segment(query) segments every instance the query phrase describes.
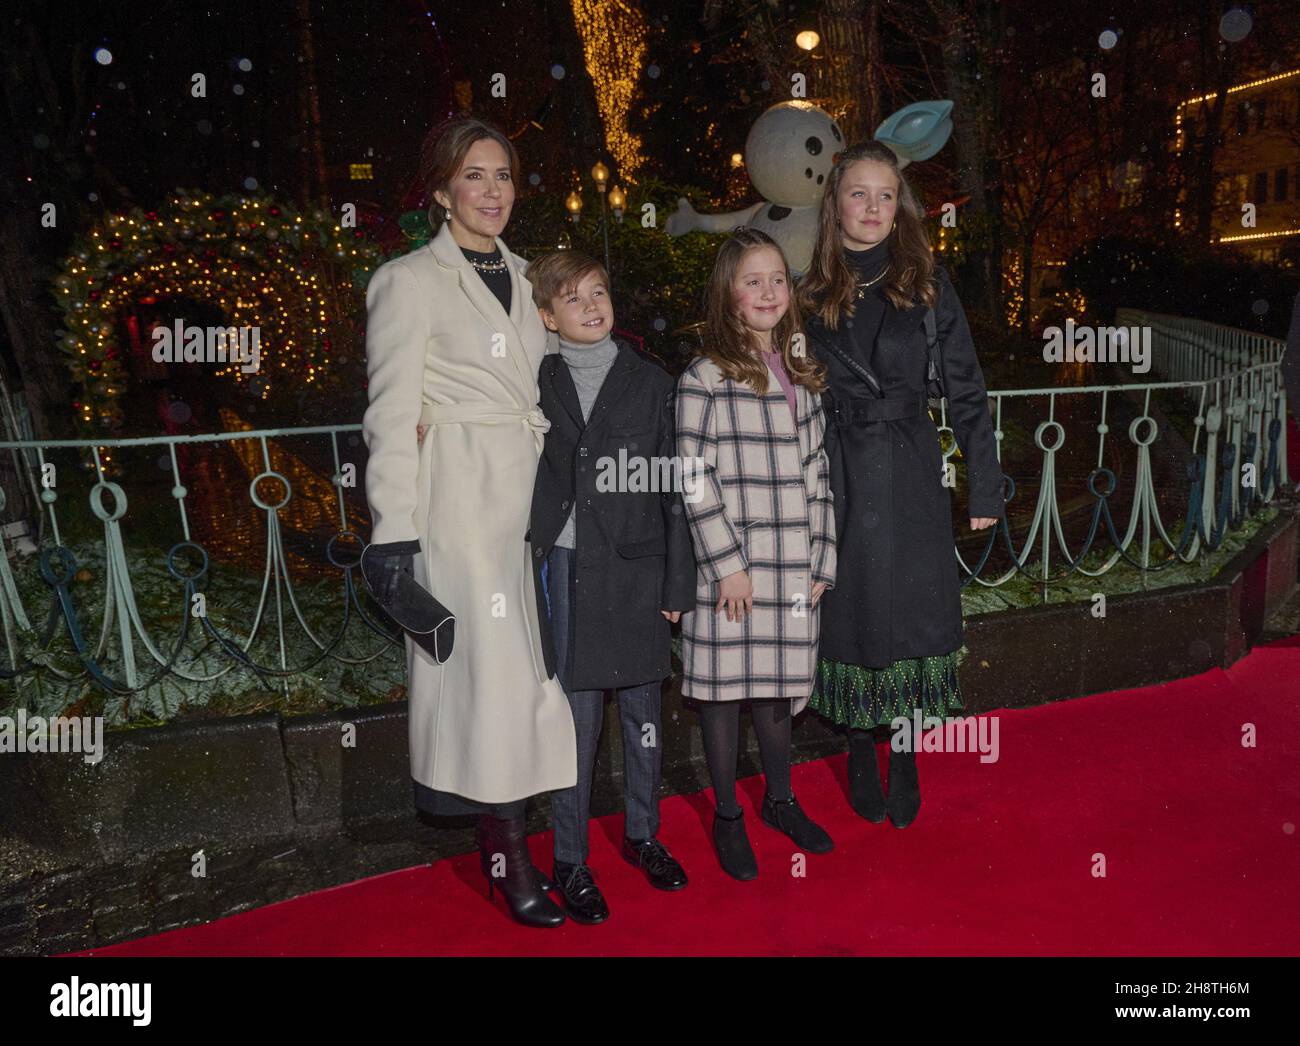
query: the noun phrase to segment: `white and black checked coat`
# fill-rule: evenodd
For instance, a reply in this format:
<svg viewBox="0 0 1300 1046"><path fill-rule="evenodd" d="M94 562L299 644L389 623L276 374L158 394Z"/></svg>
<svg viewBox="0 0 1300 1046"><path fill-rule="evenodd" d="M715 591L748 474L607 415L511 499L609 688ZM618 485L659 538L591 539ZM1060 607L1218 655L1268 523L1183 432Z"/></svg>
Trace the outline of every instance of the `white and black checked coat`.
<svg viewBox="0 0 1300 1046"><path fill-rule="evenodd" d="M810 606L811 585L819 581L833 586L836 568L836 546L828 461L823 445L825 422L820 396L796 385L797 432L780 383L769 368L768 392L760 397L749 385L724 378L715 363L701 356L684 371L677 385L677 453L686 463L698 459L693 491L683 497L698 566L695 608L682 616L683 695L702 701L790 698L795 715L803 709L812 689L818 644L820 609ZM739 570L747 571L753 587L753 614L740 621L728 621L725 612L716 611L720 579Z"/></svg>

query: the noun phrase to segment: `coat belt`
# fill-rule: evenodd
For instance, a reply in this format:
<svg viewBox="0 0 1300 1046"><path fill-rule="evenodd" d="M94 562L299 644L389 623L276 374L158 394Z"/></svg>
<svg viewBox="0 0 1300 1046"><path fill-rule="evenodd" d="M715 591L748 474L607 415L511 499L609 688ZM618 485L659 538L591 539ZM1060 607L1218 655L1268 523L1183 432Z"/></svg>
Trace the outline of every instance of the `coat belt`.
<svg viewBox="0 0 1300 1046"><path fill-rule="evenodd" d="M845 427L906 419L924 414L928 409L928 402L925 393L918 393L876 398L864 398L840 396L823 393L823 404L830 421L838 427Z"/></svg>
<svg viewBox="0 0 1300 1046"><path fill-rule="evenodd" d="M430 427L447 424L501 424L520 423L531 430L539 453L544 445L544 434L550 429L550 422L539 407L524 409L491 402L452 404L440 404L423 401L419 423Z"/></svg>

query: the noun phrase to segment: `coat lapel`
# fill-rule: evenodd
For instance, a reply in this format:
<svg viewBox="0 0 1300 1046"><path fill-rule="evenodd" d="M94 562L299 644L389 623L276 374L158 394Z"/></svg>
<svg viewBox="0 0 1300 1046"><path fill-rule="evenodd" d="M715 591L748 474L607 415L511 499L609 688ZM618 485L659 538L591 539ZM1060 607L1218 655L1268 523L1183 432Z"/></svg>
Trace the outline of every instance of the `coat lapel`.
<svg viewBox="0 0 1300 1046"><path fill-rule="evenodd" d="M541 368L541 379L548 384L552 393L561 404L572 421L577 431L581 432L585 426L575 386L567 365L559 354L550 354L544 358Z"/></svg>
<svg viewBox="0 0 1300 1046"><path fill-rule="evenodd" d="M797 426L797 433L801 456L801 461L806 461L811 457L813 437L812 431L813 423L813 406L810 392L804 385L800 384L796 386L796 402L799 422Z"/></svg>
<svg viewBox="0 0 1300 1046"><path fill-rule="evenodd" d="M768 394L761 398L762 404L768 415L768 430L774 433L785 435L798 434L798 427L794 418L791 418L783 387L772 367L768 365ZM802 410L799 394L800 386L796 384L796 415ZM780 393L780 401L772 400L772 392Z"/></svg>
<svg viewBox="0 0 1300 1046"><path fill-rule="evenodd" d="M630 381L635 362L630 350L618 344L618 353L599 391L586 424L590 427L601 421L612 405L622 396Z"/></svg>
<svg viewBox="0 0 1300 1046"><path fill-rule="evenodd" d="M449 225L444 224L429 245L439 263L457 272L462 290L491 330L503 335L508 353L522 383L521 388L527 390L534 386L537 377L532 372L520 334L524 314L525 300L531 308L531 284L526 280L503 241L498 236L496 243L511 275L512 288L510 313L506 312L464 255L451 234Z"/></svg>
<svg viewBox="0 0 1300 1046"><path fill-rule="evenodd" d="M920 327L924 319L925 307L919 300L915 300L906 310L900 310L887 303L884 319L876 341L871 359L871 366L873 370L879 369L890 370L889 363L907 342L913 332Z"/></svg>
<svg viewBox="0 0 1300 1046"><path fill-rule="evenodd" d="M873 396L883 396L883 387L873 371L837 344L834 334L828 330L818 321L810 321L806 326L807 335L823 354L823 358L832 357L838 360L842 366L866 387Z"/></svg>
<svg viewBox="0 0 1300 1046"><path fill-rule="evenodd" d="M509 315L512 324L517 331L523 329L526 310L535 310L532 294L532 284L525 278L523 268L501 238L497 237L495 242L505 261L511 276L512 284L511 307ZM489 292L488 296L496 302L496 297ZM521 353L523 348L521 340L520 345Z"/></svg>

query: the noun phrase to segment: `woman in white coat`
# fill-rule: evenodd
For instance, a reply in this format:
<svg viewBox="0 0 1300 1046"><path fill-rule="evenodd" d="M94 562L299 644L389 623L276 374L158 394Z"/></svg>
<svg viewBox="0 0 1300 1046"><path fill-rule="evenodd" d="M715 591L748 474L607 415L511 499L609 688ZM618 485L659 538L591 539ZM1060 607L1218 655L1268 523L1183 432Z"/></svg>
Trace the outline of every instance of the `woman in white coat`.
<svg viewBox="0 0 1300 1046"><path fill-rule="evenodd" d="M410 639L406 639L411 770L417 807L435 815L477 815L483 872L505 895L514 918L529 925L559 925L565 914L545 893L553 885L530 863L524 829L525 798L576 784L575 731L568 702L543 653L527 530L533 485L548 422L539 410L537 375L547 339L519 259L499 237L511 214L518 163L514 147L501 132L477 120L461 117L442 126L426 142L423 165L442 226L430 243L378 268L367 291L368 406L363 427L367 448L366 492L373 517L372 550L387 571L408 571L456 616L453 652L441 667Z"/></svg>

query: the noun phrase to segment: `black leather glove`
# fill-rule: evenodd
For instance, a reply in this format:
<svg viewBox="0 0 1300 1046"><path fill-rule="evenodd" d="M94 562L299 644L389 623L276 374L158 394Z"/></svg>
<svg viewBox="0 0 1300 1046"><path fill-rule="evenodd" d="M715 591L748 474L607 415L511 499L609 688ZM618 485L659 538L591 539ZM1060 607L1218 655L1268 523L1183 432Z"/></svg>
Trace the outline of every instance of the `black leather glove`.
<svg viewBox="0 0 1300 1046"><path fill-rule="evenodd" d="M369 555L374 561L372 590L383 605L390 606L396 602L398 577L403 572L414 579L413 562L414 554L421 552L418 540L406 541L372 544L368 548Z"/></svg>

